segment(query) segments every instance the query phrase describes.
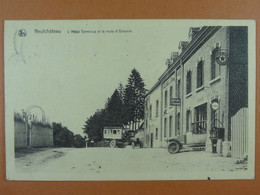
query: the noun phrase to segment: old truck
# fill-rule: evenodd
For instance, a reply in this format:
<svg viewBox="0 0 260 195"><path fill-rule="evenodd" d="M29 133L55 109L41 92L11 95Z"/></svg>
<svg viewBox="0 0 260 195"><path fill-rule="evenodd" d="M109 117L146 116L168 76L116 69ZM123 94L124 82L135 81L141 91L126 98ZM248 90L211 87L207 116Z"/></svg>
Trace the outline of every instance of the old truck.
<svg viewBox="0 0 260 195"><path fill-rule="evenodd" d="M142 131L137 130L135 131L127 129L125 129L121 127L105 127L103 131L103 137L106 142L109 142L109 146L112 148L116 147L123 148L127 146L127 145L131 145L134 149L135 146L140 146L141 149L143 147L144 139L144 133L142 133Z"/></svg>

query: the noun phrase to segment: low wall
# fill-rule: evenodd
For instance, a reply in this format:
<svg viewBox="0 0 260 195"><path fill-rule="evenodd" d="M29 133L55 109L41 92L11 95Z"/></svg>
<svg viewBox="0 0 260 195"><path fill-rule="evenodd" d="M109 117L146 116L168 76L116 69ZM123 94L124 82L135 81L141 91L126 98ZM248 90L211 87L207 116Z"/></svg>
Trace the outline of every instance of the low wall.
<svg viewBox="0 0 260 195"><path fill-rule="evenodd" d="M31 136L30 138L31 143L31 147L44 147L53 146L53 129L52 129L48 127L43 127L39 125L32 125L31 129L30 127L31 132ZM25 123L24 123L20 121L16 121L14 122L15 132L15 148L23 148L27 147L27 142L26 127Z"/></svg>
<svg viewBox="0 0 260 195"><path fill-rule="evenodd" d="M47 127L35 126L33 124L32 128L31 137L31 147L40 147L53 146L53 129Z"/></svg>
<svg viewBox="0 0 260 195"><path fill-rule="evenodd" d="M26 134L26 130L25 123L19 121L15 121L14 123L15 135L15 148L23 148L27 147Z"/></svg>

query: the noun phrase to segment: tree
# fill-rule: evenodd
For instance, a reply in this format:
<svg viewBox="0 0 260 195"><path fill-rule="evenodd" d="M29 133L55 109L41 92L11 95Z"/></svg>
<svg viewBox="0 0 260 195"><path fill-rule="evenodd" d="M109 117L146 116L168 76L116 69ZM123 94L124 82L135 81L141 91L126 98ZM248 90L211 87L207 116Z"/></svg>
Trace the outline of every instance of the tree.
<svg viewBox="0 0 260 195"><path fill-rule="evenodd" d="M120 81L120 83L117 90L118 90L119 95L123 105L124 91L124 87L122 83Z"/></svg>
<svg viewBox="0 0 260 195"><path fill-rule="evenodd" d="M105 125L108 126L122 126L122 107L123 105L122 100L119 93L117 89L116 89L110 98L108 99L105 110L106 110L106 116Z"/></svg>
<svg viewBox="0 0 260 195"><path fill-rule="evenodd" d="M98 110L91 116L87 120L83 128L84 133L88 134L88 138L95 141L102 140L103 136L103 130L105 126L119 126L128 125L132 124L132 129L136 129L137 124L144 118L144 100L146 92L145 85L141 77L139 72L135 69L133 69L129 78L128 79L128 83L124 89L123 85L120 82L118 89L116 89L110 98L108 98L106 105L104 109Z"/></svg>
<svg viewBox="0 0 260 195"><path fill-rule="evenodd" d="M77 135L74 135L74 139L73 146L77 148L82 148L86 147L86 142L84 138L79 134L75 134Z"/></svg>
<svg viewBox="0 0 260 195"><path fill-rule="evenodd" d="M53 123L53 132L54 146L63 147L72 147L73 145L73 141L74 135L71 131L66 128L68 127L64 127L60 124L62 123Z"/></svg>
<svg viewBox="0 0 260 195"><path fill-rule="evenodd" d="M136 129L136 127L137 123L141 121L144 117L144 106L146 91L144 82L140 75L140 73L135 69L131 70L131 74L128 79L128 83L125 88L124 97L124 110L123 112L124 118L123 122L126 124L132 124L132 129Z"/></svg>
<svg viewBox="0 0 260 195"><path fill-rule="evenodd" d="M103 131L106 121L106 110L104 109L99 109L101 110L97 110L93 115L89 117L85 123L84 127L83 128L84 133L88 134L88 137L96 141L101 140L103 137Z"/></svg>

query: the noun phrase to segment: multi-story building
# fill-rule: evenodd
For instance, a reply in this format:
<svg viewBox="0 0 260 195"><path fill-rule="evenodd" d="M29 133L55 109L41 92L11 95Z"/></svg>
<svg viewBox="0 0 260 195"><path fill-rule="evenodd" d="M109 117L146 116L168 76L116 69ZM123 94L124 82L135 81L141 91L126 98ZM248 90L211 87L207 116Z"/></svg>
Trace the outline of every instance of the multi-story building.
<svg viewBox="0 0 260 195"><path fill-rule="evenodd" d="M165 147L167 143L164 139L186 134L190 137L195 134L200 135L199 139L210 142L209 135L214 117L224 129L224 141L230 141L231 137L231 127L230 129L231 118L239 109L248 105L248 31L247 26L205 26L200 28L190 28L189 35L189 41L181 41L179 45L179 52L173 52L170 59L166 60L167 69L160 77L156 83L150 90L147 95L145 101L145 123L146 143L147 147ZM217 102L218 109L212 109L212 102Z"/></svg>

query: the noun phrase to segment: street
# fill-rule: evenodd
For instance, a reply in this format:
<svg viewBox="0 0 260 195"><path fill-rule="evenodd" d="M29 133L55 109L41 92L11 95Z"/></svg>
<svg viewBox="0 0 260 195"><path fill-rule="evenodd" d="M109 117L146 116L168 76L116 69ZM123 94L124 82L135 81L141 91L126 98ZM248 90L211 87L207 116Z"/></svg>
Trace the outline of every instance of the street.
<svg viewBox="0 0 260 195"><path fill-rule="evenodd" d="M112 178L114 173L128 175L126 174L136 175L136 177L149 173L157 174L158 176L171 173L173 174L189 172L225 172L223 171L237 172L242 171L247 169L247 162L237 163L237 159L229 158L224 158L217 154L211 154L201 151L183 150L182 152L175 154L169 154L165 148L138 148L132 149L130 146L124 149L116 148L48 148L21 156L16 158L16 171L20 173L24 173L32 175L51 174L56 176L70 173L75 175L80 174L80 175L93 176L93 178L97 178L99 174L102 175L111 175Z"/></svg>

